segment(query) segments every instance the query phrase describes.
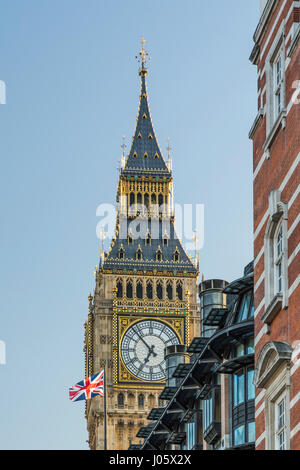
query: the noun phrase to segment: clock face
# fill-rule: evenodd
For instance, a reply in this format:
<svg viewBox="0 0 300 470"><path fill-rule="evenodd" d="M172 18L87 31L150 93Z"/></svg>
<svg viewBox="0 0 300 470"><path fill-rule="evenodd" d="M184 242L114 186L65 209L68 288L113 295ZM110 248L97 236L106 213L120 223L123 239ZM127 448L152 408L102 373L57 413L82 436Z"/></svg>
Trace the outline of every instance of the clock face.
<svg viewBox="0 0 300 470"><path fill-rule="evenodd" d="M136 323L128 329L124 335L121 345L121 354L125 365L131 373L140 379L147 381L162 381L165 377L165 371L164 350L166 346L179 344L180 342L175 332L167 325L162 322L155 320L144 320Z"/></svg>

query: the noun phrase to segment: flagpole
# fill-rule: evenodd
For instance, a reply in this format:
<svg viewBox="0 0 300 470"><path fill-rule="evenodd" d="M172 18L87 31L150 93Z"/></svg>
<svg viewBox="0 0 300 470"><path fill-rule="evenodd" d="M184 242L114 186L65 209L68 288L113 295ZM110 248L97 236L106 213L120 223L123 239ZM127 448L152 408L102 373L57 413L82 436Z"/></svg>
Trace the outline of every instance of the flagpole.
<svg viewBox="0 0 300 470"><path fill-rule="evenodd" d="M107 450L107 417L106 400L106 370L104 365L104 450Z"/></svg>

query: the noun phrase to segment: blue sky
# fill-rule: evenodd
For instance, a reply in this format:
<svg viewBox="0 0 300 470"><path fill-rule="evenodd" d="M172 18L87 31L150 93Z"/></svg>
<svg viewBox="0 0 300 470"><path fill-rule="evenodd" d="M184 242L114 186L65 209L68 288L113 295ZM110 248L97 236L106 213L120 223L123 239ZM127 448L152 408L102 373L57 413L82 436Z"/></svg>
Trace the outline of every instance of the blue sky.
<svg viewBox="0 0 300 470"><path fill-rule="evenodd" d="M134 131L138 103L139 81L135 56L139 50L141 35L145 35L147 48L152 58L148 78L151 112L160 147L166 155L167 137L171 138L176 203L205 203L205 243L200 255L200 267L206 279L215 277L230 280L241 275L243 268L252 258L252 151L248 133L256 113L256 71L248 60L252 45L252 36L259 16L259 2L234 0L209 2L201 0L127 1L78 0L14 1L2 1L0 21L0 79L5 81L7 89L7 105L0 105L1 204L0 339L7 343L7 365L0 367L0 448L5 449L87 449L84 402L71 404L67 395L68 387L83 377L83 324L87 318L88 294L93 288L93 270L99 259L100 243L96 236L96 207L103 202L114 202L123 134L128 146Z"/></svg>

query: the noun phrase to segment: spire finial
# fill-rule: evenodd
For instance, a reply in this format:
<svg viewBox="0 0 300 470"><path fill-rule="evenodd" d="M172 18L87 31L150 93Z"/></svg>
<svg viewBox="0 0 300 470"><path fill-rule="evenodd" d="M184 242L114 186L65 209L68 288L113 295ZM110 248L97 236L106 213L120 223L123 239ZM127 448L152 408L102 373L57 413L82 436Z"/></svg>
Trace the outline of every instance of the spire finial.
<svg viewBox="0 0 300 470"><path fill-rule="evenodd" d="M139 72L140 75L142 76L146 76L147 74L146 61L151 59L149 55L145 49L145 42L144 35L142 35L142 38L141 43L142 47L139 53L139 57L137 56L138 59L141 66Z"/></svg>
<svg viewBox="0 0 300 470"><path fill-rule="evenodd" d="M122 139L122 143L121 148L122 148L121 165L121 169L124 169L125 167L126 159L125 154L125 150L127 146L125 143L125 136L123 136Z"/></svg>
<svg viewBox="0 0 300 470"><path fill-rule="evenodd" d="M126 147L125 140L125 136L122 136L122 146L121 144L122 152L122 156L125 157L125 150L127 146Z"/></svg>
<svg viewBox="0 0 300 470"><path fill-rule="evenodd" d="M168 158L170 158L170 154L172 149L170 146L170 139L168 136L168 145L166 149L167 149L168 154Z"/></svg>

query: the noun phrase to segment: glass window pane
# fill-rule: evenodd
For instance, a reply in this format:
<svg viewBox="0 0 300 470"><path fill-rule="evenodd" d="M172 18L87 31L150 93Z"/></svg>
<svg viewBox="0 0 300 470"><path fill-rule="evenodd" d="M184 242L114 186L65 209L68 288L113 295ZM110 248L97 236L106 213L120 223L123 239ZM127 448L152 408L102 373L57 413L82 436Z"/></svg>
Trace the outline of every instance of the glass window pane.
<svg viewBox="0 0 300 470"><path fill-rule="evenodd" d="M285 431L282 431L279 436L279 450L285 450Z"/></svg>
<svg viewBox="0 0 300 470"><path fill-rule="evenodd" d="M248 442L255 442L255 422L250 422L252 423L248 423Z"/></svg>
<svg viewBox="0 0 300 470"><path fill-rule="evenodd" d="M253 338L249 338L247 345L247 354L253 354L254 352L254 338L252 337Z"/></svg>
<svg viewBox="0 0 300 470"><path fill-rule="evenodd" d="M247 377L247 399L250 400L255 398L255 387L253 383L254 375L254 370L252 369L250 370L248 370Z"/></svg>
<svg viewBox="0 0 300 470"><path fill-rule="evenodd" d="M239 357L244 355L244 345L242 344L240 344L236 346L236 353L235 357Z"/></svg>
<svg viewBox="0 0 300 470"><path fill-rule="evenodd" d="M249 312L251 304L251 299L252 293L250 292L246 294L245 295L242 299L242 300L239 313L238 321L243 321L247 319L248 317Z"/></svg>
<svg viewBox="0 0 300 470"><path fill-rule="evenodd" d="M234 406L236 406L244 402L244 373L242 372L238 373L240 374L235 374L234 377Z"/></svg>
<svg viewBox="0 0 300 470"><path fill-rule="evenodd" d="M234 430L234 445L241 445L245 443L245 425L243 425L239 427L235 429Z"/></svg>

